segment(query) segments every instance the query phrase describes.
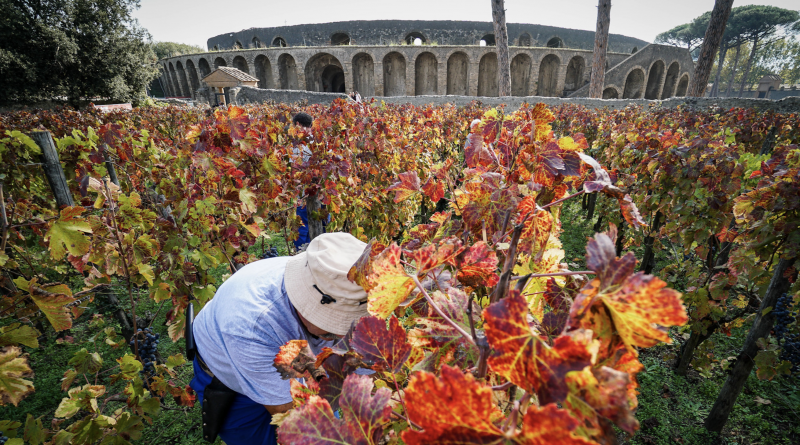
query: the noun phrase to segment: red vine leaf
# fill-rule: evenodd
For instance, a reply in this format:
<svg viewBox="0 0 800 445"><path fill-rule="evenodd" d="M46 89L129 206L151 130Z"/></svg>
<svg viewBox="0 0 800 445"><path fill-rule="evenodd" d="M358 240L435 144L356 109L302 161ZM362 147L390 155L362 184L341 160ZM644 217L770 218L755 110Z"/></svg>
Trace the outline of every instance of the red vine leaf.
<svg viewBox="0 0 800 445"><path fill-rule="evenodd" d="M365 361L374 363L372 368L379 371L383 370L393 373L399 372L411 353L411 346L408 342L406 332L394 316L390 317L388 327L384 319L372 316L361 318L356 326L351 343L354 350L362 355Z"/></svg>

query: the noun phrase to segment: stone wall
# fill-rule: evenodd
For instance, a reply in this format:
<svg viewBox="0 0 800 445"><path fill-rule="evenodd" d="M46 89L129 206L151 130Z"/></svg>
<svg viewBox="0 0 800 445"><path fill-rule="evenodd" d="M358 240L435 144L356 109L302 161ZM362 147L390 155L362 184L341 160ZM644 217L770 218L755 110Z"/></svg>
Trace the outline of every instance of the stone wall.
<svg viewBox="0 0 800 445"><path fill-rule="evenodd" d="M218 66L232 66L259 78L259 88L329 92L357 91L363 96L401 96L457 94L471 96L497 96L496 47L467 46L347 46L288 48L269 48L215 52L173 57L160 61L163 82L170 97L195 97L204 77ZM589 82L592 52L588 50L559 48L510 47L512 93L517 96L539 95L556 97L568 94ZM691 59L686 49L659 45L648 45L635 54L609 53L607 58L609 69L606 84L623 97L624 79L631 67L640 66L643 77L657 60L670 67L677 61L680 73L691 72Z"/></svg>
<svg viewBox="0 0 800 445"><path fill-rule="evenodd" d="M767 99L739 98L709 98L675 97L664 100L626 99L557 98L532 96L526 97L511 97L501 98L461 96L444 96L375 97L376 103L384 102L392 104L435 105L451 104L457 106L465 106L476 100L488 107L496 107L504 104L507 110L517 110L523 103L533 104L542 102L550 106L556 106L568 103L594 108L622 109L630 105L645 107L651 106L673 108L680 106L703 109L715 107L723 109L736 108L753 108L765 111L773 111L785 113L791 112L796 113L800 112L800 97L791 97L776 101ZM253 103L273 102L294 103L305 101L310 104L328 104L337 98L348 98L344 94L278 90L268 90L249 87L230 88L231 102L238 105Z"/></svg>
<svg viewBox="0 0 800 445"><path fill-rule="evenodd" d="M327 46L339 44L350 45L390 45L413 44L414 38L420 38L423 43L443 45L478 45L481 39L493 40L493 26L492 22L458 21L377 20L373 21L348 21L266 28L255 28L223 34L207 39L208 49L225 50L235 48L256 48L278 46ZM568 48L593 50L595 31L580 30L532 24L508 23L509 45L540 47L555 45ZM617 34L609 34L609 51L630 53L634 47L640 49L648 43L642 40Z"/></svg>
<svg viewBox="0 0 800 445"><path fill-rule="evenodd" d="M660 99L665 99L676 96L685 96L688 85L694 70L694 66L689 52L684 49L677 51L675 47L666 45L650 44L616 64L610 63L611 68L605 73L603 97L609 99L619 98L630 99L644 98L653 100ZM586 97L588 93L588 84L570 95L570 97Z"/></svg>

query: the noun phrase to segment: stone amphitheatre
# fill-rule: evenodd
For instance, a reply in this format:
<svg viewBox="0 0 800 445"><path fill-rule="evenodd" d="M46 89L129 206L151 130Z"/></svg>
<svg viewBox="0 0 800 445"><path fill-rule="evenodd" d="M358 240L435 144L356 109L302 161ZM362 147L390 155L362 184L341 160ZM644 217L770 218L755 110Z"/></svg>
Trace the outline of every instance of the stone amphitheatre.
<svg viewBox="0 0 800 445"><path fill-rule="evenodd" d="M220 66L233 67L258 79L258 89L328 92L359 92L363 97L447 95L498 97L497 60L492 23L457 21L349 21L269 28L253 28L208 38L209 52L168 58L158 61L162 68L161 82L168 96L198 99L204 77ZM587 97L595 32L530 24L508 23L512 92L513 96ZM688 49L650 43L631 37L610 34L603 98L662 99L685 95L694 68Z"/></svg>

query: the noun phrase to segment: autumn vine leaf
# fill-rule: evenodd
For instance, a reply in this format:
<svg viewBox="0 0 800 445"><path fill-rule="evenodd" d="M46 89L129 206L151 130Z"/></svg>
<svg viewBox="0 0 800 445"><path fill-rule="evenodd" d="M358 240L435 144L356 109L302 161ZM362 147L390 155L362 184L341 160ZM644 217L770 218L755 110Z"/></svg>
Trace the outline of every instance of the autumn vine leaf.
<svg viewBox="0 0 800 445"><path fill-rule="evenodd" d="M564 377L571 371L579 371L591 365L593 354L589 351L591 335L582 337L565 335L557 337L551 347L534 334L527 320L528 305L524 298L515 290L502 300L491 305L484 310L484 318L486 322L486 337L493 349L488 361L493 370L527 391L535 392L542 403L560 402L566 398L568 390Z"/></svg>
<svg viewBox="0 0 800 445"><path fill-rule="evenodd" d="M92 233L92 229L89 223L78 218L84 211L83 207L66 207L61 211L59 219L53 223L44 238L45 242L49 242L50 254L53 259L62 259L67 252L78 257L82 256L90 250L91 243L85 234Z"/></svg>
<svg viewBox="0 0 800 445"><path fill-rule="evenodd" d="M381 318L387 318L397 306L409 296L414 286L412 279L408 276L401 263L401 249L396 243L392 244L373 258L367 267L366 278L366 287L362 285L368 293L368 309L369 313ZM370 252L372 247L367 246Z"/></svg>
<svg viewBox="0 0 800 445"><path fill-rule="evenodd" d="M275 356L274 365L284 380L291 378L307 378L312 377L317 380L324 376L324 372L315 366L316 357L311 350L306 340L292 340L280 347L279 353Z"/></svg>
<svg viewBox="0 0 800 445"><path fill-rule="evenodd" d="M47 285L39 285L37 277L27 282L22 276L13 281L19 289L29 292L30 297L46 317L56 331L62 331L72 327L72 317L69 309L65 306L74 301L71 290L65 284Z"/></svg>
<svg viewBox="0 0 800 445"><path fill-rule="evenodd" d="M391 409L388 403L392 392L386 388L380 388L372 396L373 382L369 376L350 375L343 382L340 402L343 418L339 419L335 417L331 405L324 399L318 396L311 396L306 403L290 413L278 430L278 439L280 443L305 445L320 444L341 444L376 445L383 430L382 426L389 418Z"/></svg>
<svg viewBox="0 0 800 445"><path fill-rule="evenodd" d="M666 283L656 277L641 272L633 274L635 260L631 252L622 258L616 258L614 244L609 234L603 233L595 236L587 245L587 266L598 275L584 286L576 298L570 313L571 326L594 330L602 338L608 338L612 347L617 337L633 355L638 355L636 347L650 347L662 342L672 342L667 334L666 328L685 324L689 320L681 300L681 294L673 289L666 288Z"/></svg>
<svg viewBox="0 0 800 445"><path fill-rule="evenodd" d="M399 372L411 353L411 346L408 342L406 332L400 324L397 318L393 316L389 319L388 328L385 320L374 316L361 318L355 328L351 344L355 351L361 354L366 362L372 362L375 370L383 370L393 373Z"/></svg>
<svg viewBox="0 0 800 445"><path fill-rule="evenodd" d="M409 172L400 173L398 176L399 181L387 188L387 192L392 191L396 192L394 202L397 203L407 199L420 191L420 181L416 171L407 171Z"/></svg>
<svg viewBox="0 0 800 445"><path fill-rule="evenodd" d="M0 406L12 403L15 407L25 397L34 392L34 386L32 382L26 378L33 378L33 373L29 365L26 357L22 355L22 350L18 347L4 347L0 349Z"/></svg>
<svg viewBox="0 0 800 445"><path fill-rule="evenodd" d="M459 369L444 365L441 370L440 378L429 372L419 372L412 377L405 393L409 419L421 427L422 431L408 429L402 433L402 440L409 445L440 443L474 443L489 443L502 438L503 432L495 424L505 417L493 402L491 388L477 381L469 374L465 374Z"/></svg>

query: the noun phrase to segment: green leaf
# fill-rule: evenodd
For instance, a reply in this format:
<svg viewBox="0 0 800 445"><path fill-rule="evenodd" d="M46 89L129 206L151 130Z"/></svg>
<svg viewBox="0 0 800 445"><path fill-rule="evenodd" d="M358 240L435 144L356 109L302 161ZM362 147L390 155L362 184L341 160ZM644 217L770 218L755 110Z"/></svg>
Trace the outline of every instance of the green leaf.
<svg viewBox="0 0 800 445"><path fill-rule="evenodd" d="M113 426L117 433L117 436L107 436L107 438L113 438L113 441L103 440L103 444L109 443L120 444L120 445L129 443L127 439L137 440L141 437L144 426L142 422L142 418L138 416L132 415L129 413L125 412L117 419L117 423Z"/></svg>
<svg viewBox="0 0 800 445"><path fill-rule="evenodd" d="M117 359L120 367L120 374L124 379L128 380L132 379L136 377L137 373L143 369L142 363L136 359L134 355L130 354L126 354L126 355Z"/></svg>
<svg viewBox="0 0 800 445"><path fill-rule="evenodd" d="M56 410L54 416L58 418L69 418L75 415L80 409L80 400L72 399L68 397L67 398L63 398Z"/></svg>
<svg viewBox="0 0 800 445"><path fill-rule="evenodd" d="M39 445L43 443L45 439L45 431L40 417L35 419L31 414L28 414L25 425L24 435L23 437L25 441L29 442L29 445Z"/></svg>
<svg viewBox="0 0 800 445"><path fill-rule="evenodd" d="M140 274L147 280L150 285L154 285L153 284L155 278L154 273L152 267L148 264L142 263L137 264L137 268Z"/></svg>
<svg viewBox="0 0 800 445"><path fill-rule="evenodd" d="M166 362L165 366L170 370L178 366L180 366L186 363L186 361L182 354L179 354L175 355L169 356Z"/></svg>
<svg viewBox="0 0 800 445"><path fill-rule="evenodd" d="M247 186L239 190L239 197L242 203L242 207L245 212L250 214L256 212L257 209L256 196Z"/></svg>
<svg viewBox="0 0 800 445"><path fill-rule="evenodd" d="M99 416L95 418L88 416L76 424L72 428L75 433L73 443L78 445L85 444L92 444L101 439L106 429L110 424L105 416Z"/></svg>
<svg viewBox="0 0 800 445"><path fill-rule="evenodd" d="M33 348L38 348L38 337L42 334L37 330L29 326L18 323L13 323L13 324L0 328L0 346L14 346L21 344Z"/></svg>
<svg viewBox="0 0 800 445"><path fill-rule="evenodd" d="M54 436L53 441L53 445L69 445L73 443L74 434L64 430L61 430ZM7 442L8 445L11 442Z"/></svg>
<svg viewBox="0 0 800 445"><path fill-rule="evenodd" d="M12 403L15 407L25 397L34 391L34 386L32 382L22 377L32 377L32 372L27 359L19 356L23 353L19 347L5 347L0 349L0 406Z"/></svg>
<svg viewBox="0 0 800 445"><path fill-rule="evenodd" d="M158 414L161 408L160 399L156 397L152 397L139 404L145 414L154 415Z"/></svg>
<svg viewBox="0 0 800 445"><path fill-rule="evenodd" d="M11 131L7 131L6 134L12 137L17 139L30 149L33 154L40 155L42 154L41 148L28 136L21 132L16 130Z"/></svg>
<svg viewBox="0 0 800 445"><path fill-rule="evenodd" d="M86 373L93 374L97 372L102 368L103 360L99 353L95 352L90 354L85 347L80 350L76 352L73 357L69 360L68 364L72 365L78 373Z"/></svg>
<svg viewBox="0 0 800 445"><path fill-rule="evenodd" d="M51 258L58 260L63 258L67 251L73 255L80 257L89 251L91 244L89 240L83 233L93 233L89 222L75 218L83 213L84 207L77 206L75 207L67 207L62 210L59 219L53 223L45 236L44 240L49 243Z"/></svg>
<svg viewBox="0 0 800 445"><path fill-rule="evenodd" d="M10 438L6 443L6 445L24 445L24 440L20 438ZM60 443L56 443L56 445L60 445Z"/></svg>

